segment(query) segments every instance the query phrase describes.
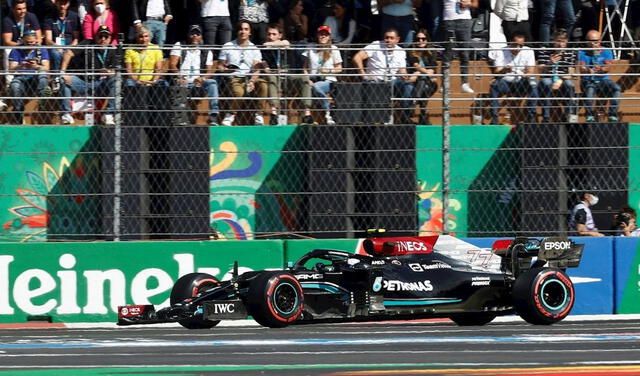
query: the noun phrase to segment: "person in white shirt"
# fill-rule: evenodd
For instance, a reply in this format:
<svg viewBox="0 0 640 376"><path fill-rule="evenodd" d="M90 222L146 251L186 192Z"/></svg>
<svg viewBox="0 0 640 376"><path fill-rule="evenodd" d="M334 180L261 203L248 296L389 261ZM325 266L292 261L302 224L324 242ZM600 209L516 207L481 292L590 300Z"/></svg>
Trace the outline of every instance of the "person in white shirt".
<svg viewBox="0 0 640 376"><path fill-rule="evenodd" d="M497 53L494 62L494 72L496 76L490 87L491 107L492 124L498 124L498 118L499 106L498 99L503 95L518 95L527 94L528 123L536 123L537 110L536 108L538 95L537 82L533 76L535 72L536 63L534 51L525 45L525 37L522 35L515 35L512 39L510 44Z"/></svg>
<svg viewBox="0 0 640 376"><path fill-rule="evenodd" d="M187 87L191 92L191 97L197 97L202 96L205 92L209 100L209 125L218 125L218 88L217 81L211 76L213 68L213 52L200 48L203 42L202 31L200 25L192 25L188 32L189 44L184 46L179 42L175 43L174 47L170 53L169 67L171 73L178 73L175 77L174 84L181 87Z"/></svg>
<svg viewBox="0 0 640 376"><path fill-rule="evenodd" d="M590 208L594 206L598 203L599 199L594 193L584 192L580 196L580 202L573 207L569 222L570 230L577 232L578 235L583 236L595 236L600 237L605 236L597 228Z"/></svg>
<svg viewBox="0 0 640 376"><path fill-rule="evenodd" d="M458 52L460 63L460 69L462 85L461 90L465 93L475 93L468 83L469 49L469 42L471 39L471 30L473 23L470 8L478 8L478 0L443 0L443 20L442 24L445 31L445 41L448 41L450 37L454 37L457 42L456 47L463 49ZM445 58L447 61L451 61L453 57L453 51L450 49Z"/></svg>
<svg viewBox="0 0 640 376"><path fill-rule="evenodd" d="M228 0L198 0L201 4L201 16L204 32L203 36L205 45L223 45L231 40L232 30L232 26L230 18L229 5Z"/></svg>
<svg viewBox="0 0 640 376"><path fill-rule="evenodd" d="M400 95L405 98L409 98L413 89L412 85L407 85L407 68L406 51L398 45L400 38L397 30L393 29L389 29L384 32L384 41L375 41L356 53L353 58L353 62L356 67L358 73L362 76L364 81L383 82L391 82L393 90L391 97ZM411 101L403 101L401 105L405 109L409 108ZM364 63L366 59L366 70ZM402 119L405 122L409 119Z"/></svg>
<svg viewBox="0 0 640 376"><path fill-rule="evenodd" d="M227 89L233 97L240 98L248 94L254 97L266 98L268 91L268 85L266 80L258 75L268 67L263 61L261 51L250 41L251 31L251 26L249 22L245 21L240 21L237 27L237 39L224 44L218 58L219 62L219 70L226 71L232 70ZM222 122L222 125L230 126L234 123L236 114L241 105L242 100L231 100L231 111L226 114ZM264 119L260 110L265 108L264 100L260 100L256 106L252 100L252 106L256 109L255 120L255 125L264 125Z"/></svg>
<svg viewBox="0 0 640 376"><path fill-rule="evenodd" d="M140 27L145 26L151 33L152 37L152 43L161 46L163 45L166 39L167 24L170 22L173 17L171 13L170 2L169 0L131 0L131 11L134 19L133 24L137 31Z"/></svg>
<svg viewBox="0 0 640 376"><path fill-rule="evenodd" d="M304 72L309 75L312 92L314 97L322 98L320 101L322 107L325 111L325 120L328 125L333 125L335 122L330 113L330 103L327 97L331 91L334 83L338 81L336 74L342 73L342 58L337 47L332 44L331 35L331 29L327 26L320 26L317 30L317 43L309 49L304 51L302 55L305 59L304 68Z"/></svg>
<svg viewBox="0 0 640 376"><path fill-rule="evenodd" d="M503 31L507 40L512 40L513 36L518 34L524 36L527 41L531 40L531 34L530 30L528 5L530 0L496 0L493 11L502 21Z"/></svg>

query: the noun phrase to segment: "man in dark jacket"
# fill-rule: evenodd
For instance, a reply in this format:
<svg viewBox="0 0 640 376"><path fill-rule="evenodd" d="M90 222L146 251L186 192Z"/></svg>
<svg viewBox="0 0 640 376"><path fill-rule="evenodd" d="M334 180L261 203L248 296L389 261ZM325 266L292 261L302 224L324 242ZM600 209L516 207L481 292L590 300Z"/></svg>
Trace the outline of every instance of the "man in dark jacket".
<svg viewBox="0 0 640 376"><path fill-rule="evenodd" d="M131 3L131 10L133 17L133 25L136 29L136 33L140 27L144 26L148 28L152 35L152 43L161 46L165 43L166 37L167 25L173 17L170 6L169 0L133 0Z"/></svg>

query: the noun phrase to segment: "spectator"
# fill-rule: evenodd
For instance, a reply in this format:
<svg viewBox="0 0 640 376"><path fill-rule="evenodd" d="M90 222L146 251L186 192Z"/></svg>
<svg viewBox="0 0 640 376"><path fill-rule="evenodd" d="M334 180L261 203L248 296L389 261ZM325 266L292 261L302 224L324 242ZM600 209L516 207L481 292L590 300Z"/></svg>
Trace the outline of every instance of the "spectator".
<svg viewBox="0 0 640 376"><path fill-rule="evenodd" d="M516 34L512 39L510 45L504 48L496 54L496 58L494 62L494 72L496 76L490 87L491 107L492 124L498 124L498 115L499 109L498 98L507 94L518 95L527 94L529 98L527 102L528 113L528 123L536 123L536 104L535 100L538 96L537 82L532 76L535 72L536 61L533 50L525 45L525 36Z"/></svg>
<svg viewBox="0 0 640 376"><path fill-rule="evenodd" d="M227 89L233 97L237 98L244 97L246 93L259 98L266 97L268 89L266 80L260 77L259 73L266 68L266 64L262 60L262 55L259 49L250 41L251 31L251 24L245 21L240 21L237 28L237 39L223 45L219 58L219 68L225 70L232 70L233 76L228 83ZM221 125L229 126L234 123L237 112L240 108L241 100L231 100L231 111L226 114ZM255 112L255 125L264 125L264 118L259 110L265 107L261 100L258 104L259 109Z"/></svg>
<svg viewBox="0 0 640 376"><path fill-rule="evenodd" d="M175 82L177 86L189 88L192 97L197 97L205 95L209 98L209 125L218 125L218 85L216 80L212 77L214 61L212 52L199 47L203 44L202 28L198 25L191 25L189 32L189 46L181 46L180 42L176 43L171 51L170 56L169 66L172 73L178 73Z"/></svg>
<svg viewBox="0 0 640 376"><path fill-rule="evenodd" d="M575 231L581 236L595 236L600 237L605 235L600 233L597 228L592 215L591 208L597 204L599 199L594 193L584 192L580 196L580 202L573 207L570 218L569 223L570 230Z"/></svg>
<svg viewBox="0 0 640 376"><path fill-rule="evenodd" d="M502 21L502 27L507 40L511 41L515 35L521 35L525 37L528 42L532 39L531 34L529 20L528 0L496 0L493 11Z"/></svg>
<svg viewBox="0 0 640 376"><path fill-rule="evenodd" d="M59 48L52 48L48 50L51 60L51 69L54 73L59 71L62 58L65 50L61 47L70 46L75 46L78 44L80 35L80 22L77 13L69 10L71 0L56 0L55 3L57 11L57 18L45 20L43 28L44 30L44 41L47 46L54 46Z"/></svg>
<svg viewBox="0 0 640 376"><path fill-rule="evenodd" d="M263 44L265 40L267 26L269 22L269 15L268 10L269 0L241 0L239 8L239 19L249 21L252 27L252 42L257 45Z"/></svg>
<svg viewBox="0 0 640 376"><path fill-rule="evenodd" d="M167 82L161 78L163 71L163 54L161 50L157 45L150 43L151 37L151 32L144 26L137 29L138 48L127 49L125 52L124 61L125 69L128 76L126 82L126 86L167 86Z"/></svg>
<svg viewBox="0 0 640 376"><path fill-rule="evenodd" d="M94 40L96 36L98 28L103 25L108 26L112 33L111 42L115 46L118 42L118 35L120 32L120 27L118 18L115 12L110 7L109 0L93 0L92 5L85 16L83 22L83 35L85 39Z"/></svg>
<svg viewBox="0 0 640 376"><path fill-rule="evenodd" d="M592 122L596 121L593 107L595 94L596 95L610 99L608 114L608 120L614 122L618 122L618 107L621 90L620 86L609 78L608 73L610 69L610 65L614 58L612 50L601 48L601 34L596 30L591 30L586 34L588 50L581 50L577 53L581 76L581 86L585 96L584 103L585 101L586 122Z"/></svg>
<svg viewBox="0 0 640 376"><path fill-rule="evenodd" d="M559 31L554 34L553 41L554 41L553 48L546 48L540 52L539 62L543 76L540 81L540 94L543 99L543 123L550 123L550 112L551 102L550 98L557 93L562 97L566 97L570 98L566 111L566 121L573 123L577 122L577 108L575 102L575 85L571 78L575 73L575 55L573 51L567 48L568 42L568 34L563 31Z"/></svg>
<svg viewBox="0 0 640 376"><path fill-rule="evenodd" d="M280 106L279 96L282 91L288 96L295 96L300 95L306 99L302 100L305 110L302 121L307 122L312 121L310 112L311 102L311 87L307 76L301 75L292 75L282 76L281 73L297 73L299 67L302 72L302 67L292 66L291 63L297 60L290 57L297 52L288 48L290 45L289 41L282 39L282 30L278 24L274 23L269 25L267 29L267 42L264 43L263 57L269 68L268 83L268 92L271 108L270 125L285 124L283 122L278 121L278 110Z"/></svg>
<svg viewBox="0 0 640 376"><path fill-rule="evenodd" d="M95 40L85 40L80 42L79 46L90 48L66 49L61 65L63 83L61 93L61 105L63 113L61 118L62 124L74 124L74 119L71 114L72 110L70 98L72 94L83 95L103 96L108 97L106 108L106 112L103 116L104 125L114 125L115 95L115 80L114 76L118 58L116 51L111 45L112 33L108 26L103 25L98 28Z"/></svg>
<svg viewBox="0 0 640 376"><path fill-rule="evenodd" d="M443 9L443 0L423 0L421 7L417 9L418 13L418 17L421 22L419 26L426 28L430 36L432 41L442 41L441 24Z"/></svg>
<svg viewBox="0 0 640 376"><path fill-rule="evenodd" d="M468 48L470 47L469 42L471 39L471 28L473 23L471 13L471 8L478 8L478 0L444 0L443 5L443 27L446 32L447 38L454 37L458 47L463 49L459 51L461 80L462 82L461 90L465 93L474 93L474 90L469 86L468 81L469 53ZM445 57L448 61L452 60L453 51L449 50L450 51Z"/></svg>
<svg viewBox="0 0 640 376"><path fill-rule="evenodd" d="M173 18L169 0L131 0L131 12L133 16L133 25L137 31L140 27L144 26L149 30L153 37L152 42L160 46L164 45L166 39L167 25Z"/></svg>
<svg viewBox="0 0 640 376"><path fill-rule="evenodd" d="M380 82L391 82L393 92L398 93L403 97L409 97L413 88L411 85L407 85L405 80L407 72L406 51L398 45L400 39L397 30L393 29L389 29L384 32L384 41L375 41L365 47L364 50L359 51L354 55L353 60L355 66L358 72L362 76L365 81ZM411 103L405 102L401 105L406 109ZM393 123L391 118L388 123ZM366 59L366 71L364 65Z"/></svg>
<svg viewBox="0 0 640 376"><path fill-rule="evenodd" d="M280 22L284 34L284 38L294 44L298 44L306 42L306 38L308 30L308 18L303 12L304 9L302 0L292 0L289 10Z"/></svg>
<svg viewBox="0 0 640 376"><path fill-rule="evenodd" d="M560 14L558 18L559 27L567 33L567 35L571 35L576 18L572 0L542 0L541 3L542 13L539 28L539 38L541 42L548 42L551 34L551 28L556 18L556 13Z"/></svg>
<svg viewBox="0 0 640 376"><path fill-rule="evenodd" d="M640 229L637 225L637 212L631 207L625 204L614 217L614 225L612 229L617 236L631 236L636 237L640 236Z"/></svg>
<svg viewBox="0 0 640 376"><path fill-rule="evenodd" d="M9 92L12 97L22 97L31 92L35 92L42 97L47 97L51 95L51 90L48 85L47 75L45 74L49 69L49 55L47 50L39 46L37 42L37 33L33 30L25 30L22 34L22 45L32 47L28 49L14 49L10 52L8 71L17 73L11 82ZM12 99L14 111L18 112L18 125L23 123L24 100L20 99Z"/></svg>
<svg viewBox="0 0 640 376"><path fill-rule="evenodd" d="M22 40L23 36L26 31L34 31L35 33L37 43L39 44L42 39L42 34L40 24L35 14L27 11L27 0L14 0L12 5L10 14L3 18L2 37L3 46L14 46L23 45Z"/></svg>
<svg viewBox="0 0 640 376"><path fill-rule="evenodd" d="M334 83L338 81L336 74L342 73L342 58L338 49L331 41L331 29L327 26L320 26L317 30L317 43L303 53L305 60L305 74L309 74L310 82L312 86L312 92L314 97L322 98L320 101L321 105L325 112L325 116L326 124L331 125L336 124L330 113L330 103L327 97L331 91Z"/></svg>
<svg viewBox="0 0 640 376"><path fill-rule="evenodd" d="M342 45L349 45L352 43L356 30L356 22L353 16L353 9L348 0L336 0L333 9L333 16L328 16L323 23L331 29L331 38L334 44L339 46Z"/></svg>
<svg viewBox="0 0 640 376"><path fill-rule="evenodd" d="M391 28L398 30L400 39L400 43L405 43L413 39L414 22L414 13L413 8L421 6L422 0L378 0L378 8L381 14L381 26L382 30L387 30Z"/></svg>
<svg viewBox="0 0 640 376"><path fill-rule="evenodd" d="M438 80L436 76L437 63L435 54L429 43L428 33L426 29L419 29L415 35L415 41L412 47L413 48L408 54L409 85L413 87L411 94L411 98L426 98L422 100L417 101L419 109L419 117L418 124L429 125L427 106L428 102L426 99L431 97L436 91L438 87ZM411 117L414 107L413 105L407 117Z"/></svg>
<svg viewBox="0 0 640 376"><path fill-rule="evenodd" d="M203 36L205 45L223 45L231 40L232 30L228 0L198 0L201 4L201 15L204 34ZM214 52L214 59L216 59L218 54Z"/></svg>

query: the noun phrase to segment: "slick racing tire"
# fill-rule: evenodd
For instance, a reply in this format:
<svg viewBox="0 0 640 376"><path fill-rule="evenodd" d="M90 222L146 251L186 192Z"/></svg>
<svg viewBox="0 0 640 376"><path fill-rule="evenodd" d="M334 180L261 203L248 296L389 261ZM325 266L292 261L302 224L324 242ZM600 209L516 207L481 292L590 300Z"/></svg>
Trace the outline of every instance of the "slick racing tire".
<svg viewBox="0 0 640 376"><path fill-rule="evenodd" d="M495 319L496 315L491 313L466 313L464 314L459 314L451 316L450 319L458 325L461 326L481 326L487 324Z"/></svg>
<svg viewBox="0 0 640 376"><path fill-rule="evenodd" d="M519 276L516 280L513 289L514 306L517 313L526 321L535 325L549 325L560 321L566 317L570 312L575 302L575 293L573 284L570 279L562 270L554 268L536 268L528 271Z"/></svg>
<svg viewBox="0 0 640 376"><path fill-rule="evenodd" d="M179 278L171 290L170 301L171 305L182 302L186 299L196 296L200 292L205 291L219 284L219 281L214 277L205 273L189 273ZM217 325L221 321L217 320L207 320L192 318L178 321L183 327L190 329L208 329Z"/></svg>
<svg viewBox="0 0 640 376"><path fill-rule="evenodd" d="M280 272L266 272L259 275L251 282L249 291L247 295L247 304L248 312L260 325L273 328L285 327L300 317L304 306L304 298L302 288L299 282L291 273L279 271Z"/></svg>

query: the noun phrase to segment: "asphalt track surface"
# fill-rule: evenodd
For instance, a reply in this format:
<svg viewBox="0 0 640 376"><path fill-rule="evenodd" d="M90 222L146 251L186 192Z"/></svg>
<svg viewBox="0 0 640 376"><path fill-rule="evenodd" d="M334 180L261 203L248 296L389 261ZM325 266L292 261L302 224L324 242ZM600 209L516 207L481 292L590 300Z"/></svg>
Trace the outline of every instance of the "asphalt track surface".
<svg viewBox="0 0 640 376"><path fill-rule="evenodd" d="M459 327L447 320L335 324L298 325L282 329L269 329L253 325L234 327L225 325L211 330L187 330L173 325L153 326L82 328L12 328L0 325L0 375L148 375L153 374L186 375L397 375L502 375L566 375L595 376L640 375L640 317L622 319L610 316L595 321L577 316L552 326L531 326L519 320L499 321L480 327Z"/></svg>

